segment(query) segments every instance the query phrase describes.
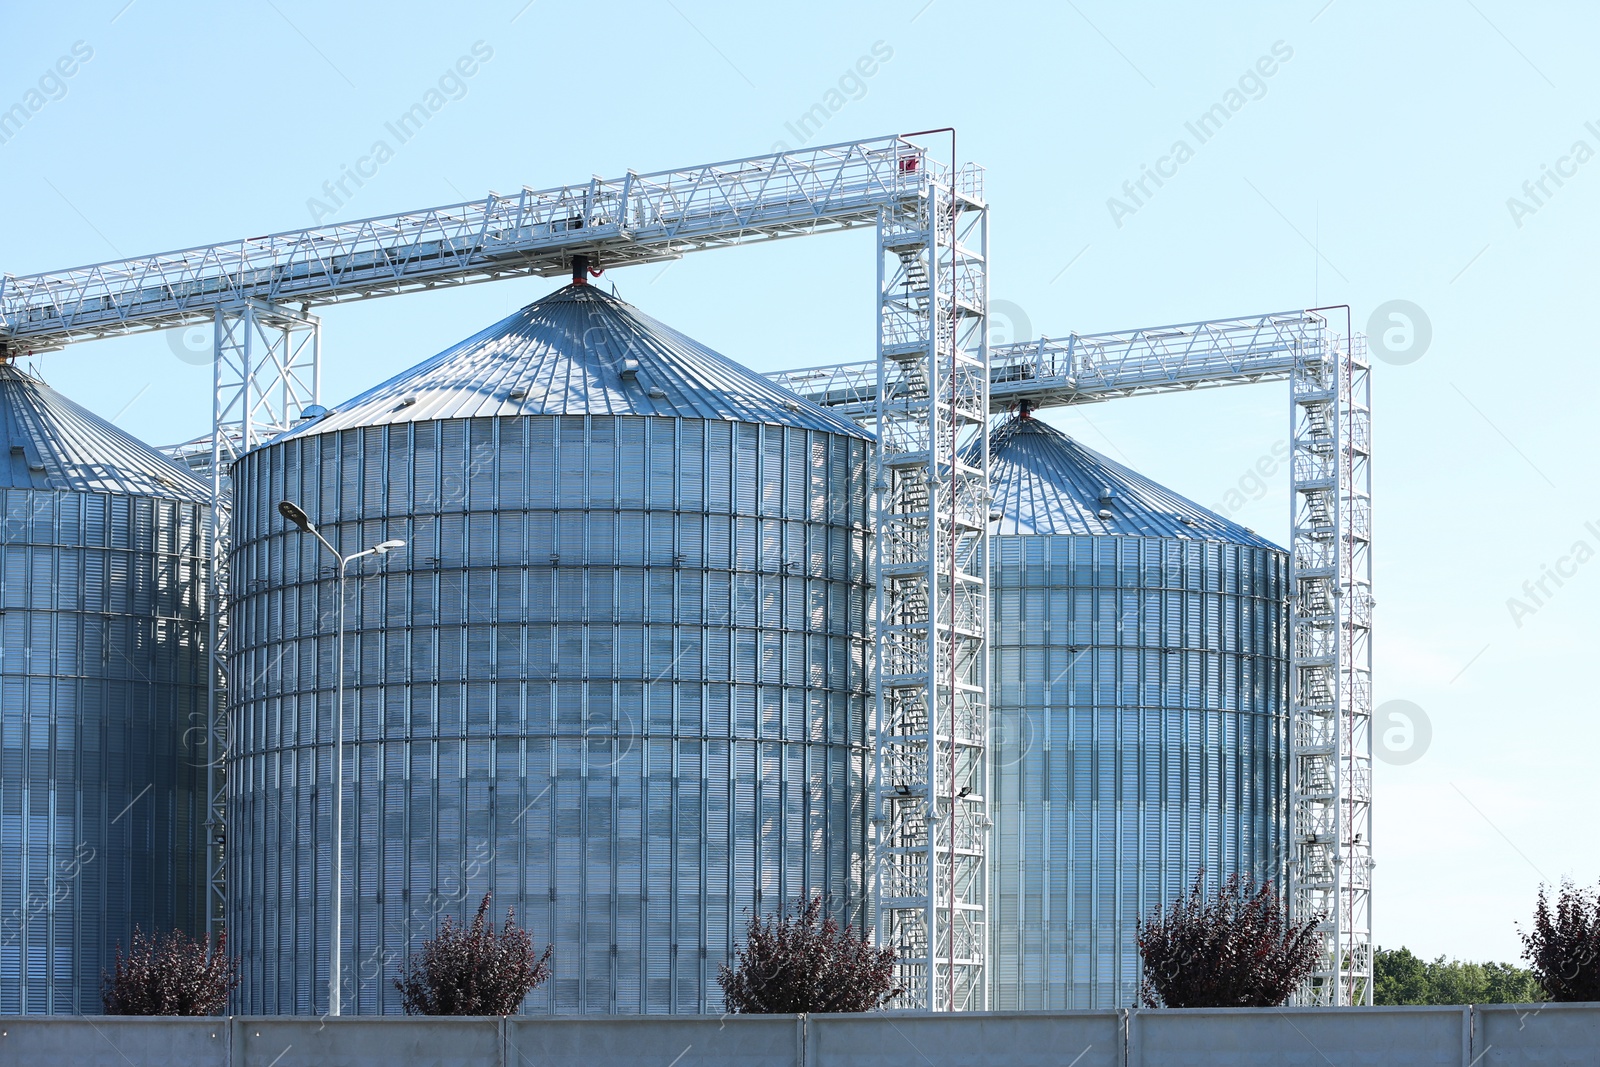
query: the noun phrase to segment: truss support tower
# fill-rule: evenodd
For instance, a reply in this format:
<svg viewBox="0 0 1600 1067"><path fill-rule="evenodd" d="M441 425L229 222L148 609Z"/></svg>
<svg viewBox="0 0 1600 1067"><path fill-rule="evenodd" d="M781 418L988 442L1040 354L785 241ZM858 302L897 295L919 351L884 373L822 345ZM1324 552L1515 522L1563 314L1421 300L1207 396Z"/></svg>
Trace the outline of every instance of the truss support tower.
<svg viewBox="0 0 1600 1067"><path fill-rule="evenodd" d="M212 556L207 592L209 629L208 709L211 717L207 734L207 932L215 932L225 920L226 852L226 795L225 764L229 734L225 686L228 652L226 626L231 488L228 474L233 462L247 450L290 428L303 409L318 402L320 381L320 321L308 312L248 299L232 305L219 306L214 313L214 397L209 472L212 494L210 541Z"/></svg>
<svg viewBox="0 0 1600 1067"><path fill-rule="evenodd" d="M877 663L874 822L877 941L899 952L898 981L907 989L897 1006L914 1010L980 1010L984 1009L986 789L988 460L987 211L978 167L945 172L923 156L919 162L936 168L919 195L883 208L878 225L880 307L873 428L880 439L875 474L877 589Z"/></svg>
<svg viewBox="0 0 1600 1067"><path fill-rule="evenodd" d="M1298 918L1322 916L1323 961L1296 997L1303 1004L1350 1005L1372 1004L1371 879L1371 649L1372 578L1370 372L1363 338L1325 335L1296 358L1290 375L1291 415L1290 803L1289 882L1291 914Z"/></svg>

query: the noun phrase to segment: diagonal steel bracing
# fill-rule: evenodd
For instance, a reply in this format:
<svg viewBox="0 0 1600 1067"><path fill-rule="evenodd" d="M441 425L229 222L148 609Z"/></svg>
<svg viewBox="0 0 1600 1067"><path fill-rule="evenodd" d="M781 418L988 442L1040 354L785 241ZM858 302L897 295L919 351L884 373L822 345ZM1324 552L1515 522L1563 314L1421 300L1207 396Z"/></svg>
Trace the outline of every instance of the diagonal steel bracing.
<svg viewBox="0 0 1600 1067"><path fill-rule="evenodd" d="M1039 339L992 347L990 354L990 405L999 412L1025 401L1034 407L1093 402L1143 393L1169 392L1288 379L1297 354L1322 335L1324 321L1315 311L1293 311L1117 332ZM875 361L854 362L773 372L770 377L812 401L861 418L870 416L879 395ZM901 383L891 378L883 387L893 402Z"/></svg>
<svg viewBox="0 0 1600 1067"><path fill-rule="evenodd" d="M1329 337L1296 360L1291 374L1290 747L1290 904L1296 917L1322 916L1323 962L1297 995L1301 1003L1336 1005L1372 1004L1371 881L1371 733L1372 617L1370 372L1363 338Z"/></svg>
<svg viewBox="0 0 1600 1067"><path fill-rule="evenodd" d="M252 300L214 308L214 365L213 426L208 457L193 448L189 464L208 473L212 489L210 544L213 554L207 593L208 645L211 660L208 678L207 824L208 932L226 920L226 791L225 768L229 731L226 702L228 570L231 541L229 534L230 468L239 455L289 428L304 408L318 402L320 374L320 323L314 315Z"/></svg>
<svg viewBox="0 0 1600 1067"><path fill-rule="evenodd" d="M923 193L927 171L908 162L922 158L923 148L893 136L664 171L490 196L476 201L285 232L30 276L0 275L0 343L20 352L53 349L75 340L210 322L216 308L250 301L311 306L526 275L557 276L568 272L574 255L585 255L599 267L675 259L690 251L876 224L881 207Z"/></svg>
<svg viewBox="0 0 1600 1067"><path fill-rule="evenodd" d="M983 970L986 955L985 806L987 571L987 209L982 200L981 171L971 167L932 183L927 196L884 210L878 225L880 304L875 403L865 421L879 436L875 488L878 654L874 891L879 942L896 947L903 1008L980 1011L986 1004Z"/></svg>

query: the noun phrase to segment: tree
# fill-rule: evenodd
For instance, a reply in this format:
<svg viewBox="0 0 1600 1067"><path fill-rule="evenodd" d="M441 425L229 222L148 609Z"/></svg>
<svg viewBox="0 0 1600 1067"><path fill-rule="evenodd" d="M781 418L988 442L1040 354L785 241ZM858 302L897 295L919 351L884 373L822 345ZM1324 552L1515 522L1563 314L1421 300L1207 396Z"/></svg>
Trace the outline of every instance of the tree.
<svg viewBox="0 0 1600 1067"><path fill-rule="evenodd" d="M738 952L734 966L722 965L718 977L729 1013L865 1012L878 1009L905 990L894 983L894 966L897 954L893 948L876 948L850 925L841 929L832 915L822 919L822 898L818 895L802 905L798 913L765 920L752 916L748 923L746 945Z"/></svg>
<svg viewBox="0 0 1600 1067"><path fill-rule="evenodd" d="M230 992L239 984L238 963L226 955L226 931L219 932L214 949L209 934L196 941L179 929L150 938L136 925L127 955L117 943L113 973L102 972L102 1002L106 1015L166 1016L202 1016L224 1013Z"/></svg>
<svg viewBox="0 0 1600 1067"><path fill-rule="evenodd" d="M1315 967L1324 949L1317 933L1320 915L1290 924L1271 881L1259 885L1232 875L1213 898L1204 893L1202 871L1186 897L1178 899L1164 916L1158 907L1138 928L1138 945L1143 963L1142 998L1148 1007L1261 1007L1281 1005Z"/></svg>
<svg viewBox="0 0 1600 1067"><path fill-rule="evenodd" d="M1532 972L1511 964L1494 962L1483 963L1449 960L1442 956L1429 963L1403 948L1392 950L1378 949L1374 957L1374 1003L1378 1005L1433 1005L1529 1003L1546 999Z"/></svg>
<svg viewBox="0 0 1600 1067"><path fill-rule="evenodd" d="M541 956L536 953L529 933L515 924L515 909L509 911L500 931L487 918L492 894L486 893L470 926L465 928L447 915L433 939L425 941L421 950L412 956L394 983L401 993L407 1015L503 1016L515 1013L526 995L550 976L553 948L548 945Z"/></svg>
<svg viewBox="0 0 1600 1067"><path fill-rule="evenodd" d="M1560 1002L1600 1000L1600 890L1582 890L1563 880L1553 914L1544 885L1539 890L1532 929L1518 932L1524 947L1522 955L1529 962L1534 978L1550 1000Z"/></svg>

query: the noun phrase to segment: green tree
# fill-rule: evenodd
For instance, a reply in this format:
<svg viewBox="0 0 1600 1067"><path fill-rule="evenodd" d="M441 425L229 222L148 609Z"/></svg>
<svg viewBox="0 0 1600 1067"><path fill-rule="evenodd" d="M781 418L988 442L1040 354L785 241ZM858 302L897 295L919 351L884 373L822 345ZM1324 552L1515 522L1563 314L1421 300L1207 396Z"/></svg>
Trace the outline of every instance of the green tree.
<svg viewBox="0 0 1600 1067"><path fill-rule="evenodd" d="M1374 1003L1378 1005L1448 1005L1540 1002L1547 999L1530 971L1505 963L1479 963L1447 959L1441 956L1429 963L1403 947L1393 950L1377 949L1374 960Z"/></svg>

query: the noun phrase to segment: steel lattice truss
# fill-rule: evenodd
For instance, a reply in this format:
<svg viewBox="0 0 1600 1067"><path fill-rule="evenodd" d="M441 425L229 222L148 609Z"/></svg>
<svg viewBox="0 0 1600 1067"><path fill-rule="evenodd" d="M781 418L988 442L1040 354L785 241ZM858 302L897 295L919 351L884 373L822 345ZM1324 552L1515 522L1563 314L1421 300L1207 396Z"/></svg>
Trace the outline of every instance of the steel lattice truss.
<svg viewBox="0 0 1600 1067"><path fill-rule="evenodd" d="M573 254L587 254L597 265L612 266L677 259L686 251L876 224L881 207L924 192L930 172L909 161L922 159L925 150L896 136L607 180L488 197L474 201L29 276L0 275L0 352L43 351L77 340L212 322L215 308L258 301L270 306L325 304L531 274L553 277L568 272Z"/></svg>
<svg viewBox="0 0 1600 1067"><path fill-rule="evenodd" d="M217 515L211 604L225 604L226 469L236 455L285 428L316 398L320 355L314 306L444 286L569 271L576 255L604 267L674 259L689 251L872 225L877 228L880 266L879 350L875 360L777 373L774 379L878 432L878 633L877 903L880 939L903 949L910 1004L926 1008L983 1007L986 673L988 484L985 413L1025 402L1037 406L1290 378L1295 417L1292 815L1291 902L1299 915L1327 911L1328 964L1303 995L1331 1004L1370 995L1370 496L1367 371L1359 346L1329 341L1321 315L1297 312L986 347L986 213L977 170L947 171L906 137L887 137L687 168L587 182L31 276L0 275L0 358L59 348L78 340L206 323L215 326L216 374L212 434L173 449L177 458L211 474ZM227 732L221 720L213 731L212 877L221 900L220 766ZM218 611L211 654L225 658L225 613Z"/></svg>
<svg viewBox="0 0 1600 1067"><path fill-rule="evenodd" d="M318 401L320 369L320 324L314 315L252 301L214 309L214 357L213 426L223 428L204 441L205 451L187 458L208 477L212 488L211 535L213 589L209 590L211 605L225 604L231 540L229 534L230 468L240 455L290 428L298 412ZM208 674L208 706L212 720L208 731L207 798L208 931L225 921L226 887L226 759L229 728L225 691L228 620L226 611L212 610L207 615L211 668Z"/></svg>
<svg viewBox="0 0 1600 1067"><path fill-rule="evenodd" d="M1299 993L1301 1002L1339 1005L1372 1003L1371 884L1372 618L1370 372L1363 338L1333 338L1297 359L1291 375L1291 657L1290 900L1296 916L1323 915L1324 963Z"/></svg>
<svg viewBox="0 0 1600 1067"><path fill-rule="evenodd" d="M858 412L880 440L876 466L877 651L874 891L879 942L897 948L904 1006L915 1009L978 1010L984 1009L986 790L988 564L987 210L982 201L981 171L971 167L956 174L953 186L935 182L926 196L885 209L878 227L880 302L875 394L886 401Z"/></svg>
<svg viewBox="0 0 1600 1067"><path fill-rule="evenodd" d="M1143 393L1168 392L1287 379L1298 355L1322 333L1324 319L1315 312L1293 311L1250 317L1204 321L1128 331L1041 339L995 346L990 351L990 407L999 412L1025 401L1034 407L1090 402ZM776 372L770 377L815 402L863 418L873 413L878 395L877 365L873 360ZM892 379L884 387L892 401L899 383Z"/></svg>

